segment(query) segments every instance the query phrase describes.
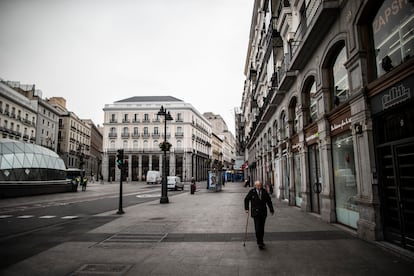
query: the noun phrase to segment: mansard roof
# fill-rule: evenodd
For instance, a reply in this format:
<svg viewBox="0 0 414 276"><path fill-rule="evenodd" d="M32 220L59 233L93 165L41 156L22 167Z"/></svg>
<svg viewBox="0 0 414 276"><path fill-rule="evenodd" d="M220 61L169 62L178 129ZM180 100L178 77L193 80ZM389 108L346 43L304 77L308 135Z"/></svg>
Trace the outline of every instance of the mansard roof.
<svg viewBox="0 0 414 276"><path fill-rule="evenodd" d="M135 96L133 97L117 101L116 103L135 102L182 102L182 100L176 98L171 96Z"/></svg>

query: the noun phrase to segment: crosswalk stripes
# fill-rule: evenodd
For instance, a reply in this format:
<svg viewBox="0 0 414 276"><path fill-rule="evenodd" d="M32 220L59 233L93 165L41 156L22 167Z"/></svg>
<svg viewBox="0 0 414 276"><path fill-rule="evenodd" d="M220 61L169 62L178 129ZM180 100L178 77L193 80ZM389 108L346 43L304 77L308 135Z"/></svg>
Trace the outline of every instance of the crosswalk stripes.
<svg viewBox="0 0 414 276"><path fill-rule="evenodd" d="M26 219L34 217L33 215L20 215L22 216L17 216L17 218L24 219Z"/></svg>
<svg viewBox="0 0 414 276"><path fill-rule="evenodd" d="M19 219L27 219L34 218L45 219L49 219L58 218L68 220L79 218L79 216L67 216L59 217L55 215L46 215L35 217L37 216L31 215L22 215L18 216L10 215L0 215L0 219L14 218Z"/></svg>

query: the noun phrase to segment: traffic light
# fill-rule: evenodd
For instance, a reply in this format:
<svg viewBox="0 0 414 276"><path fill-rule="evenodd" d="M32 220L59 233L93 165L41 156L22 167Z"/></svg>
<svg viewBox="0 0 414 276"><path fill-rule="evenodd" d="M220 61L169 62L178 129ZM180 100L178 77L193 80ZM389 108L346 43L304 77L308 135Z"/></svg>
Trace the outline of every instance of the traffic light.
<svg viewBox="0 0 414 276"><path fill-rule="evenodd" d="M122 149L118 149L117 152L117 160L116 160L118 168L122 170L123 166L124 154L124 150Z"/></svg>

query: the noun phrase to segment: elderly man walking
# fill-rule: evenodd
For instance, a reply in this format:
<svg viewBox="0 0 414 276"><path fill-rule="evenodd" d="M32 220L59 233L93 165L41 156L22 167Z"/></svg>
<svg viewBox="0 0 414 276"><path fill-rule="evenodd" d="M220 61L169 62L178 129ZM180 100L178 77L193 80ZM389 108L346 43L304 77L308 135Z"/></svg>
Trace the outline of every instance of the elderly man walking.
<svg viewBox="0 0 414 276"><path fill-rule="evenodd" d="M266 205L267 205L272 215L274 214L274 210L272 202L270 197L266 190L263 187L261 181L255 181L254 188L249 191L244 200L245 210L247 214L249 211L249 202L251 202L251 216L254 220L256 237L258 246L261 249L263 249L265 245L263 241L265 223L267 215L267 209Z"/></svg>

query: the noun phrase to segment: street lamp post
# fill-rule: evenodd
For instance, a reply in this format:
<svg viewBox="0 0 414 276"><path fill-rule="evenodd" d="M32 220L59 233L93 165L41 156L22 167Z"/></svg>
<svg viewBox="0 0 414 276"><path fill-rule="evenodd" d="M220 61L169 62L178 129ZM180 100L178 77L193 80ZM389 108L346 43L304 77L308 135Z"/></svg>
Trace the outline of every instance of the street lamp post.
<svg viewBox="0 0 414 276"><path fill-rule="evenodd" d="M167 177L166 158L166 153L169 149L167 147L167 121L169 120L173 120L173 119L169 112L161 106L160 111L156 114L163 116L164 116L164 140L162 148L163 153L164 151L163 158L163 166L162 189L161 194L160 203L169 203L167 192Z"/></svg>

